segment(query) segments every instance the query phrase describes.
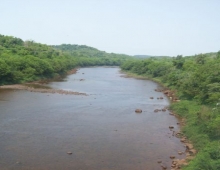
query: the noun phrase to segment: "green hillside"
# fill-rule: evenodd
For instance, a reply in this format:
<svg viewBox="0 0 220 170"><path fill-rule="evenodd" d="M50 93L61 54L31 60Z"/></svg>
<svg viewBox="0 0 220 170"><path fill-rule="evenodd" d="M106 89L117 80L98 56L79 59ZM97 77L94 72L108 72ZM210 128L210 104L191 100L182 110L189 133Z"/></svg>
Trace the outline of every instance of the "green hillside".
<svg viewBox="0 0 220 170"><path fill-rule="evenodd" d="M51 46L39 43L32 41L23 41L22 39L10 36L0 35L0 85L7 84L21 83L31 81L47 78L55 77L56 76L65 74L69 70L74 68L78 66L101 66L105 65L112 66L118 66L129 57L125 55L111 54L103 52L91 47L85 46L73 45L69 45Z"/></svg>
<svg viewBox="0 0 220 170"><path fill-rule="evenodd" d="M80 60L79 62L79 66L90 66L101 65L118 66L122 64L122 62L129 58L131 58L130 56L122 54L109 53L102 51L99 50L95 48L84 45L75 45L67 44L63 44L61 45L54 45L50 46L57 50L63 54L64 54L78 58Z"/></svg>
<svg viewBox="0 0 220 170"><path fill-rule="evenodd" d="M95 48L84 45L78 45L66 44L63 44L59 45L54 45L50 46L60 51L69 53L70 54L74 56L78 56L91 57L120 57L118 56L123 57L128 57L128 55L121 54L109 53L104 52L106 51L101 51Z"/></svg>

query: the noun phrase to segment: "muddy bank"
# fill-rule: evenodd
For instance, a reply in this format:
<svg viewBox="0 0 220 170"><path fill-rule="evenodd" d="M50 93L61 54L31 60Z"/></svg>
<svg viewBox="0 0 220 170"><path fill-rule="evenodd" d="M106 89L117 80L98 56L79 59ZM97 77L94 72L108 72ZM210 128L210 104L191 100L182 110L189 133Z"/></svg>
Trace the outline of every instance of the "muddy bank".
<svg viewBox="0 0 220 170"><path fill-rule="evenodd" d="M6 85L0 86L0 89L4 89L21 90L26 90L32 92L47 93L56 94L73 95L87 95L86 93L82 93L78 92L70 91L59 89L53 89L47 86L44 86L44 84L48 84L47 83L52 81L57 80L63 79L63 77L58 77L54 79L41 80L28 83L22 84ZM72 69L67 72L67 75L69 75L77 73L78 70L76 69Z"/></svg>
<svg viewBox="0 0 220 170"><path fill-rule="evenodd" d="M44 79L28 83L25 84L41 84L39 85L47 84L51 82L57 81L61 81L61 82L69 75L76 74L79 69L80 68L76 68L72 69L66 72L66 74L60 75L53 78Z"/></svg>
<svg viewBox="0 0 220 170"><path fill-rule="evenodd" d="M77 73L78 69L74 68L74 69L68 71L67 74L68 75L74 74Z"/></svg>
<svg viewBox="0 0 220 170"><path fill-rule="evenodd" d="M26 84L22 84L8 85L0 86L0 89L4 89L21 90L26 90L31 92L48 93L55 94L56 92L56 94L73 95L86 95L84 96L88 95L86 93L82 93L78 92L70 91L58 89L54 89L46 88L43 86L42 87L44 88L41 88L40 83L28 83ZM36 87L37 85L37 89Z"/></svg>
<svg viewBox="0 0 220 170"><path fill-rule="evenodd" d="M193 145L181 131L177 132L178 131L173 131L173 136L180 138L180 142L184 143L185 151L181 152L180 150L178 153L179 155L184 154L186 155L186 158L184 159L175 159L175 157L170 158L173 159L171 167L171 170L174 170L181 169L182 166L188 165L188 162L194 158L197 152L194 148ZM178 102L180 101L176 95L176 92L168 89L155 89L156 92L161 92L169 98L171 102ZM170 109L170 113L168 113L172 116L175 116L180 121L176 124L180 125L181 129L185 126L185 122L186 123L184 118L182 118L178 115L172 111ZM161 167L164 169L165 169L163 166Z"/></svg>

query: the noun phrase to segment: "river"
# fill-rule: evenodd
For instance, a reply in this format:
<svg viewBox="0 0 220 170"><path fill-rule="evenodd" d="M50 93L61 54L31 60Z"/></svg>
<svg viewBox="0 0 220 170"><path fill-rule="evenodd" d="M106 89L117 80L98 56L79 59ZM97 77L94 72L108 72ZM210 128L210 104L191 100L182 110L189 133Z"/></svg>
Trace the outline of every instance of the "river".
<svg viewBox="0 0 220 170"><path fill-rule="evenodd" d="M71 170L157 170L162 168L158 161L170 168L172 160L170 158L171 154L181 159L186 155L178 155L178 151L184 151L184 147L178 138L173 136L169 126L173 126L175 131L179 131L178 120L173 116L169 115L169 111L161 112L154 112L155 109L161 109L169 105L169 101L163 93L153 91L159 86L155 82L131 78L125 78L118 67L93 67L89 68L80 68L76 74L70 75L58 82L51 82L45 85L49 88L77 91L88 94L87 96L79 95L70 95L54 94L31 92L23 90L0 90L0 164L1 170ZM143 109L143 113L134 113L137 108ZM165 98L157 100L157 97L161 97ZM149 98L154 96L154 100Z"/></svg>

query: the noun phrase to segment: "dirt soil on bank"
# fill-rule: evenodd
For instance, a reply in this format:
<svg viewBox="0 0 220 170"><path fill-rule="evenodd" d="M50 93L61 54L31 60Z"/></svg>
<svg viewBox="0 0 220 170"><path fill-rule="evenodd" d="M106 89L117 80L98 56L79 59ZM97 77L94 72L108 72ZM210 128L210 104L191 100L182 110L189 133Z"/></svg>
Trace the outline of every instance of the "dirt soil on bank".
<svg viewBox="0 0 220 170"><path fill-rule="evenodd" d="M27 84L20 84L8 85L0 86L0 89L6 89L21 90L26 90L32 92L48 93L52 93L53 94L57 93L58 94L73 95L86 95L88 94L84 93L69 91L60 89L51 89L37 88L31 87L27 85L36 85L36 83L29 83Z"/></svg>
<svg viewBox="0 0 220 170"><path fill-rule="evenodd" d="M185 153L186 157L185 159L175 159L175 157L170 157L172 160L171 170L177 170L181 169L182 166L187 165L188 165L189 161L193 159L195 156L197 152L194 148L192 144L182 132L179 132L173 131L173 135L180 139L180 141L184 144L185 148L185 151L183 152L178 152L178 154L182 154ZM155 89L155 91L160 92L162 92L169 98L171 102L179 102L180 100L176 97L175 93L177 92L166 89ZM181 128L186 125L184 124L186 123L184 118L182 118L175 113L170 110L170 115L176 116L180 121L176 124L179 124ZM162 168L162 169L166 170L168 168L166 167L161 166Z"/></svg>
<svg viewBox="0 0 220 170"><path fill-rule="evenodd" d="M6 85L0 86L0 89L5 89L22 90L26 90L32 92L49 93L56 94L73 95L87 95L86 93L82 93L78 92L70 91L59 89L52 89L46 86L43 85L48 82L50 81L48 80L42 80L33 82L30 83L20 84ZM67 73L68 75L73 74L75 74L77 71L77 69L72 69Z"/></svg>

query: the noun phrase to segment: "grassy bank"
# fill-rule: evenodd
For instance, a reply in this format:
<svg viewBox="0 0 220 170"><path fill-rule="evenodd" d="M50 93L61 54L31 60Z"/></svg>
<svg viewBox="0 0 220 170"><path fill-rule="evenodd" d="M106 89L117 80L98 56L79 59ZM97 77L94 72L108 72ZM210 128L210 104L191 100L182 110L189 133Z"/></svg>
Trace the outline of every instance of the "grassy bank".
<svg viewBox="0 0 220 170"><path fill-rule="evenodd" d="M182 130L187 137L193 144L195 148L198 152L196 156L193 160L188 163L190 164L182 169L189 170L216 170L220 169L220 153L219 130L219 126L218 122L215 122L216 112L210 107L203 105L199 104L194 101L184 100L177 103L172 103L171 108L174 112L182 117L186 119L186 124Z"/></svg>
<svg viewBox="0 0 220 170"><path fill-rule="evenodd" d="M185 124L182 129L183 132L187 139L192 142L197 153L193 160L188 160L189 164L181 168L185 170L216 170L220 169L220 107L219 94L220 90L219 81L219 69L217 69L220 65L220 61L216 52L216 57L212 58L204 55L187 57L185 58L180 57L165 59L157 59L131 60L124 63L121 67L123 71L127 72L132 76L142 77L153 80L176 92L176 96L182 101L178 102L173 102L170 107L173 112L185 119ZM202 62L198 61L202 59Z"/></svg>

